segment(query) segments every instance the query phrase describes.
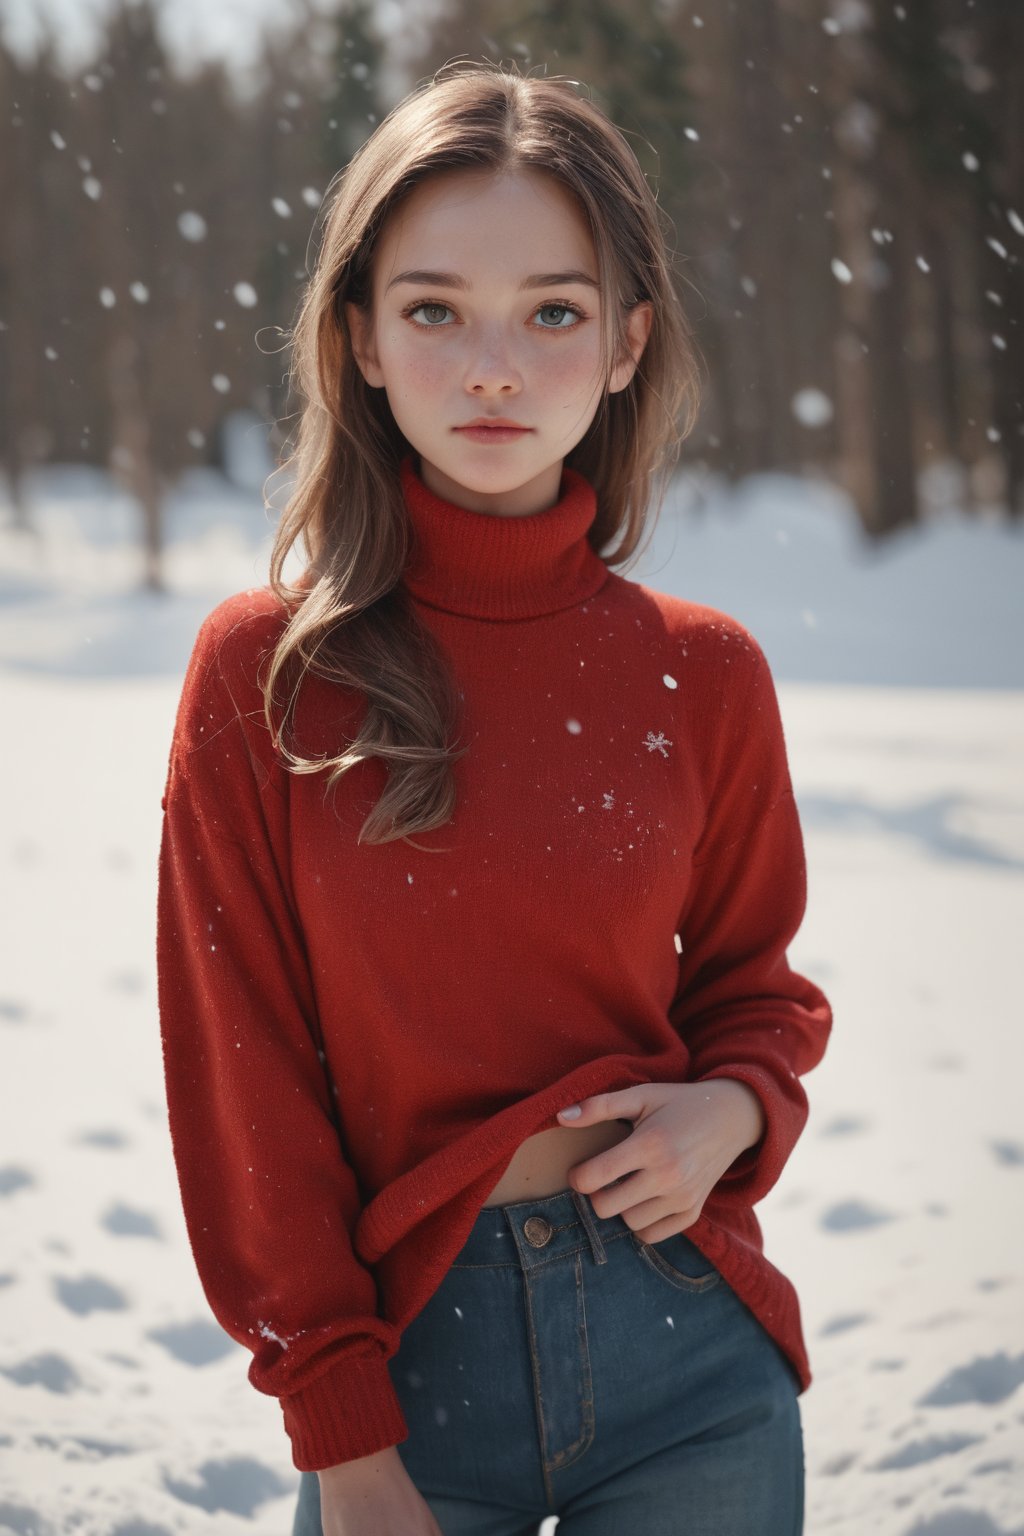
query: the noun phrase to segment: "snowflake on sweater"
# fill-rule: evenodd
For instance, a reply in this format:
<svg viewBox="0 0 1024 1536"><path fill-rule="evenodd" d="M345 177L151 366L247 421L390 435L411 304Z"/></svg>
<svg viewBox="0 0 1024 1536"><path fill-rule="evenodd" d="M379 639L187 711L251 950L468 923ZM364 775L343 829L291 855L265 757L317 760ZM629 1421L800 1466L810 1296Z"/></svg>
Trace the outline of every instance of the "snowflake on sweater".
<svg viewBox="0 0 1024 1536"><path fill-rule="evenodd" d="M661 731L656 734L652 731L648 731L644 740L644 743L650 752L657 751L661 752L663 756L667 758L668 754L666 748L673 744Z"/></svg>
<svg viewBox="0 0 1024 1536"><path fill-rule="evenodd" d="M257 1324L260 1335L280 1344L287 1351L290 1342L304 1334L308 1330L302 1329L291 1335L278 1334L270 1324L259 1318Z"/></svg>

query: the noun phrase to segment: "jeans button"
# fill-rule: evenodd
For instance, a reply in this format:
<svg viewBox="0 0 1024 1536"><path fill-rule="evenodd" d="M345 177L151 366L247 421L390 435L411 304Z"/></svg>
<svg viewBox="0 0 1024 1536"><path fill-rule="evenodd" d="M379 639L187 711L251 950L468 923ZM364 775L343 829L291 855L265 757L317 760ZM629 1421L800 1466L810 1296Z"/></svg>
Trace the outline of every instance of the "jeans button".
<svg viewBox="0 0 1024 1536"><path fill-rule="evenodd" d="M544 1246L550 1239L553 1233L552 1225L544 1218L539 1216L531 1216L524 1223L523 1232L526 1239L533 1247L539 1248Z"/></svg>

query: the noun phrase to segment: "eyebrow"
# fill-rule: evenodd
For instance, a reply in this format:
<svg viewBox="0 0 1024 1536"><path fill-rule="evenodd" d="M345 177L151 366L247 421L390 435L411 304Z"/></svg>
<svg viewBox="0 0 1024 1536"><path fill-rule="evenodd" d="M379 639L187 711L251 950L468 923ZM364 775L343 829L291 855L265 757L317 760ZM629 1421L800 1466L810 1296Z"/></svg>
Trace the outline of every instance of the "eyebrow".
<svg viewBox="0 0 1024 1536"><path fill-rule="evenodd" d="M472 285L460 274L426 270L411 270L399 274L392 278L385 289L385 294L393 287L402 283L470 290ZM566 271L536 274L526 277L519 286L520 291L533 288L553 287L561 284L576 283L599 289L598 281L584 271L576 269Z"/></svg>

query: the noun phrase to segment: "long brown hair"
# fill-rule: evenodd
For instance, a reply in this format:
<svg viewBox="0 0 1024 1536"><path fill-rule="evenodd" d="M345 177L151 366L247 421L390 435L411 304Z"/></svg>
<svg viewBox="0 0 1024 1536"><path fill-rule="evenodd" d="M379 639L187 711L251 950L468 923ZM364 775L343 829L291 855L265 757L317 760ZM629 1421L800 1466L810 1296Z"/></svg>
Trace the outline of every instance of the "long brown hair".
<svg viewBox="0 0 1024 1536"><path fill-rule="evenodd" d="M359 842L384 843L448 823L455 805L453 761L468 748L456 746L457 690L448 668L400 583L411 547L397 466L410 447L394 421L384 391L367 387L353 354L343 303L370 306L372 254L383 223L413 187L435 172L460 168L541 168L572 192L589 221L603 291L620 299L606 305L600 365L607 380L609 358L627 356L625 315L641 299L653 303L653 322L640 363L626 388L604 396L589 429L565 460L596 487L598 507L589 542L609 566L623 564L637 549L653 499L659 511L680 447L696 421L702 361L674 287L659 205L628 142L602 111L562 76L523 76L513 68L462 61L447 65L395 107L350 160L329 191L320 249L293 328L291 381L303 399L293 451L281 464L296 480L278 525L270 562L270 588L293 613L272 654L263 686L267 724L290 772L329 771L327 790L351 767L374 755L388 763L388 783L360 829ZM332 756L310 759L285 746L282 735L306 669L359 693L367 703L357 734ZM291 662L300 667L278 731L270 715L276 681ZM294 587L282 579L287 552L301 538L308 559Z"/></svg>

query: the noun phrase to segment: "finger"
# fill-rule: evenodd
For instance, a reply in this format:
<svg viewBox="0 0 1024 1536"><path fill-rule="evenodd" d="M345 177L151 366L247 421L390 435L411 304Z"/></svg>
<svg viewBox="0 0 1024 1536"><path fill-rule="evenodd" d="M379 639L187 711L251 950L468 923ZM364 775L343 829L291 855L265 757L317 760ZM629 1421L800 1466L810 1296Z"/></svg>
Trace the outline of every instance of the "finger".
<svg viewBox="0 0 1024 1536"><path fill-rule="evenodd" d="M599 1217L606 1218L624 1213L631 1208L643 1203L650 1204L660 1199L666 1201L666 1206L655 1214L662 1215L671 1203L667 1198L663 1186L658 1183L655 1173L649 1169L637 1169L616 1182L599 1189L589 1197L593 1209Z"/></svg>
<svg viewBox="0 0 1024 1536"><path fill-rule="evenodd" d="M630 1136L609 1149L569 1168L568 1173L569 1183L580 1193L589 1194L606 1188L616 1180L645 1170L640 1151L633 1143L634 1137Z"/></svg>
<svg viewBox="0 0 1024 1536"><path fill-rule="evenodd" d="M665 1217L652 1223L648 1222L642 1227L635 1226L632 1213L623 1216L639 1238L646 1242L658 1243L669 1237L685 1231L695 1223L700 1215L701 1207L694 1207L684 1212Z"/></svg>
<svg viewBox="0 0 1024 1536"><path fill-rule="evenodd" d="M645 1090L657 1085L640 1085L631 1088L593 1095L558 1111L557 1116L560 1122L569 1125L593 1124L599 1121L621 1118L633 1121L639 1118L646 1108Z"/></svg>
<svg viewBox="0 0 1024 1536"><path fill-rule="evenodd" d="M649 1227L660 1221L678 1218L680 1206L678 1192L665 1190L649 1183L643 1188L639 1187L640 1179L639 1175L610 1190L601 1192L591 1200L597 1214L603 1217L620 1213L628 1226L635 1231L642 1227ZM610 1208L614 1201L615 1209Z"/></svg>
<svg viewBox="0 0 1024 1536"><path fill-rule="evenodd" d="M646 1241L658 1242L667 1237L683 1231L697 1220L701 1211L700 1205L681 1209L678 1196L663 1195L641 1201L623 1210L622 1218L636 1235Z"/></svg>

